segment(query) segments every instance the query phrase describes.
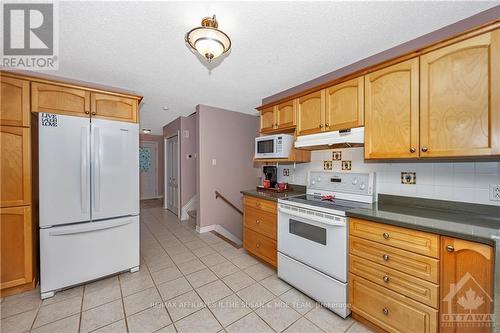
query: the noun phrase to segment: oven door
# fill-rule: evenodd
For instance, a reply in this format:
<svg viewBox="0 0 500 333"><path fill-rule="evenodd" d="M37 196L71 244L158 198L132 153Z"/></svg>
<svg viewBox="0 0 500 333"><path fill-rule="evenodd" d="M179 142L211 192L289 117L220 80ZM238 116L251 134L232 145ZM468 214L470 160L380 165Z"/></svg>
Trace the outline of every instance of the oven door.
<svg viewBox="0 0 500 333"><path fill-rule="evenodd" d="M345 217L338 217L329 224L324 216L332 216L317 211L300 208L295 215L292 210L296 208L281 204L279 205L278 226L278 251L342 282L347 282L347 225Z"/></svg>

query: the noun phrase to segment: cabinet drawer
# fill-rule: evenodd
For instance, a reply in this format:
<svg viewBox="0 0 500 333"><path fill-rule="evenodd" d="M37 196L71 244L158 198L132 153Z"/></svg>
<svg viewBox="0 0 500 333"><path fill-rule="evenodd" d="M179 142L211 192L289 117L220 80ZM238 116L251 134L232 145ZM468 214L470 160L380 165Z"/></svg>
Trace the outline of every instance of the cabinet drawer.
<svg viewBox="0 0 500 333"><path fill-rule="evenodd" d="M245 210L247 207L275 214L277 213L277 206L276 202L249 196L244 196L244 200Z"/></svg>
<svg viewBox="0 0 500 333"><path fill-rule="evenodd" d="M370 281L430 306L434 308L438 308L439 289L437 285L387 267L383 266L362 258L350 254L350 272L366 279Z"/></svg>
<svg viewBox="0 0 500 333"><path fill-rule="evenodd" d="M437 284L439 280L439 260L431 258L399 249L356 237L350 236L350 254L356 255L374 262L414 276Z"/></svg>
<svg viewBox="0 0 500 333"><path fill-rule="evenodd" d="M77 116L88 117L90 114L90 92L85 90L54 85L32 82L31 87L32 94L31 98L32 108L32 112L43 112Z"/></svg>
<svg viewBox="0 0 500 333"><path fill-rule="evenodd" d="M244 228L244 248L248 251L262 259L272 265L276 267L277 265L277 250L276 241L254 231L248 228Z"/></svg>
<svg viewBox="0 0 500 333"><path fill-rule="evenodd" d="M405 228L387 225L355 218L350 218L350 233L351 235L363 238L387 245L436 258L439 258L439 236L437 235Z"/></svg>
<svg viewBox="0 0 500 333"><path fill-rule="evenodd" d="M132 122L138 122L138 114L137 109L138 105L138 101L135 99L99 93L91 93L91 109L92 117L96 118Z"/></svg>
<svg viewBox="0 0 500 333"><path fill-rule="evenodd" d="M438 315L438 311L429 307L414 301L396 293L354 275L350 273L350 296L352 311L364 317L385 330L389 332L420 333L432 333L437 332Z"/></svg>
<svg viewBox="0 0 500 333"><path fill-rule="evenodd" d="M257 210L257 209L246 207L244 213L244 227L249 228L270 238L276 241L277 237L277 218L275 214L273 214Z"/></svg>

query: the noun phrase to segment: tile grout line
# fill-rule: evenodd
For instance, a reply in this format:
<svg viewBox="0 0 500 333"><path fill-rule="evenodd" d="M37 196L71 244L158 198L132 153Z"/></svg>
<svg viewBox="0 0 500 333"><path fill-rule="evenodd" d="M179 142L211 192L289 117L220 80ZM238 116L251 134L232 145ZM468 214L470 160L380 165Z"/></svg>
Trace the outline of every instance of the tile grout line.
<svg viewBox="0 0 500 333"><path fill-rule="evenodd" d="M119 274L118 277L118 283L120 291L121 298L122 304L123 315L124 315L123 319L125 322L125 327L127 332L129 332L127 317L126 310L125 312L124 297L121 282L121 278ZM139 266L140 264L140 255L139 257ZM112 324L107 324L109 325L113 324L111 323ZM106 327L105 325L104 327Z"/></svg>
<svg viewBox="0 0 500 333"><path fill-rule="evenodd" d="M78 329L78 333L80 333L81 329L83 313L83 306L85 295L86 285L83 285L82 292L82 296L80 309L79 318Z"/></svg>

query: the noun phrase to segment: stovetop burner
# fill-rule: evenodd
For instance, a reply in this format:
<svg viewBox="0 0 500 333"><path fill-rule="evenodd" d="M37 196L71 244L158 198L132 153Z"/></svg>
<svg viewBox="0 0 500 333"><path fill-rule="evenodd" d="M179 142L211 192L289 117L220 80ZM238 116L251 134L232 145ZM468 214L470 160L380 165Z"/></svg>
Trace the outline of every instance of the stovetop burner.
<svg viewBox="0 0 500 333"><path fill-rule="evenodd" d="M351 209L358 208L367 208L371 207L371 204L355 201L340 199L336 199L335 196L318 196L307 194L303 195L286 198L285 200L291 202L295 202L303 204L331 209L344 212Z"/></svg>

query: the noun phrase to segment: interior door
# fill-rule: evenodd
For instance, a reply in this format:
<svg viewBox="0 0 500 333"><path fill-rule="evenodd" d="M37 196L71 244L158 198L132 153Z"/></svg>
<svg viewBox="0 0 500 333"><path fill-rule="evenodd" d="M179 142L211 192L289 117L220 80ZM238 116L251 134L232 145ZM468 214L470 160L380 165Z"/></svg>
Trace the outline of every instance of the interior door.
<svg viewBox="0 0 500 333"><path fill-rule="evenodd" d="M140 143L139 154L140 182L141 194L140 199L150 199L158 197L158 185L157 156L158 156L157 152L158 146L156 142L150 142L144 141Z"/></svg>
<svg viewBox="0 0 500 333"><path fill-rule="evenodd" d="M92 160L91 167L92 181L91 185L92 191L92 220L97 220L139 214L139 133L138 124L98 119L91 119L91 150Z"/></svg>
<svg viewBox="0 0 500 333"><path fill-rule="evenodd" d="M179 182L178 177L179 149L178 140L178 136L174 136L167 139L167 178L167 209L174 213L176 215L178 215L179 197L178 191L179 189L178 184Z"/></svg>
<svg viewBox="0 0 500 333"><path fill-rule="evenodd" d="M38 161L39 169L39 217L40 227L46 227L55 225L86 221L90 221L90 122L87 118L45 113L39 113L38 117L39 145L39 157Z"/></svg>

